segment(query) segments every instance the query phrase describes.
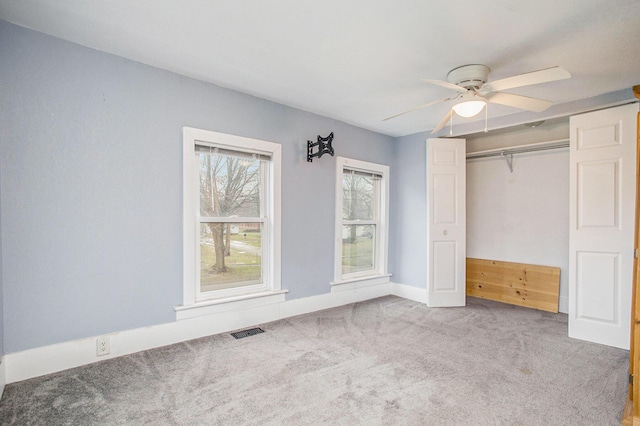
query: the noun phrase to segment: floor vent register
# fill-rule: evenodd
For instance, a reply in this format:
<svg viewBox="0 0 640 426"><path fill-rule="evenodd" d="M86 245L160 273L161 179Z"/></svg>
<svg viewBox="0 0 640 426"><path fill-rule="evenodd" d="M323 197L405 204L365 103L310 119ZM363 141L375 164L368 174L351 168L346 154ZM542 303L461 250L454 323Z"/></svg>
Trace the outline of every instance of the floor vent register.
<svg viewBox="0 0 640 426"><path fill-rule="evenodd" d="M235 339L239 339L251 336L258 334L264 333L264 330L260 329L262 328L253 328L245 330L232 333L231 334Z"/></svg>

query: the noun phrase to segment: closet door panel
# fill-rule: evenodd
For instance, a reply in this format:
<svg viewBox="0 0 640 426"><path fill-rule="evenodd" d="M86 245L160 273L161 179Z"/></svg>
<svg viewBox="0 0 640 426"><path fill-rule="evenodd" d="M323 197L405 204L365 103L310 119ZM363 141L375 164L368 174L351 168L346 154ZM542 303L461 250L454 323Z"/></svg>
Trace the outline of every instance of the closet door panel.
<svg viewBox="0 0 640 426"><path fill-rule="evenodd" d="M598 229L619 229L620 197L620 160L610 160L578 163L577 180L577 226L580 231L587 228Z"/></svg>
<svg viewBox="0 0 640 426"><path fill-rule="evenodd" d="M570 118L570 234L569 287L569 336L625 349L629 349L633 251L633 237L635 214L636 166L636 119L638 103L579 115Z"/></svg>
<svg viewBox="0 0 640 426"><path fill-rule="evenodd" d="M464 306L466 302L466 154L466 141L462 139L427 139L427 146L427 266L427 305L437 307Z"/></svg>

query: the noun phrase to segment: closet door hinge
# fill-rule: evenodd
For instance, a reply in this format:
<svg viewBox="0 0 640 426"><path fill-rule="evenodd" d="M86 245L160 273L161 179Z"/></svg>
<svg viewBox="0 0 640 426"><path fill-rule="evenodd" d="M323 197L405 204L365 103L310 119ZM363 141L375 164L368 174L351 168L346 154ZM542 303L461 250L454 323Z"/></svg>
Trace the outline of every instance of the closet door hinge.
<svg viewBox="0 0 640 426"><path fill-rule="evenodd" d="M629 384L632 385L633 385L634 379L634 378L633 374L629 374Z"/></svg>
<svg viewBox="0 0 640 426"><path fill-rule="evenodd" d="M634 251L634 258L638 259L638 248L635 248Z"/></svg>

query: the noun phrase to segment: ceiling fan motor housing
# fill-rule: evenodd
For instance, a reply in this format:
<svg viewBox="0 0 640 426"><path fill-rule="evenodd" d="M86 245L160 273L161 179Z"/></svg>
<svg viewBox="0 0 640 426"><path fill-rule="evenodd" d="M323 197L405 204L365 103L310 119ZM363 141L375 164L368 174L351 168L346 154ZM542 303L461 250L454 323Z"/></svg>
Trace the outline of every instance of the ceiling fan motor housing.
<svg viewBox="0 0 640 426"><path fill-rule="evenodd" d="M472 64L458 67L450 71L447 76L449 82L468 89L479 89L487 80L490 70L487 66L479 64Z"/></svg>

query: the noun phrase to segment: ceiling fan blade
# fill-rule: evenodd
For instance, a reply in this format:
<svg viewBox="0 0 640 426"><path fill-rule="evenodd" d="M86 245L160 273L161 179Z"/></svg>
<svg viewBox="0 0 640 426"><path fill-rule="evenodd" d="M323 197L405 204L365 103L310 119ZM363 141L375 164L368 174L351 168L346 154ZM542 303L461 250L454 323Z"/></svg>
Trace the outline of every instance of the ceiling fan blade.
<svg viewBox="0 0 640 426"><path fill-rule="evenodd" d="M518 108L536 112L540 112L545 110L551 106L553 102L548 101L524 96L500 92L494 94L488 98L489 102Z"/></svg>
<svg viewBox="0 0 640 426"><path fill-rule="evenodd" d="M502 79L486 83L491 89L491 91L501 91L519 87L554 81L570 78L571 74L566 70L559 66L536 71L535 71Z"/></svg>
<svg viewBox="0 0 640 426"><path fill-rule="evenodd" d="M446 81L441 80L423 79L421 81L436 85L460 92L466 92L467 90L466 88Z"/></svg>
<svg viewBox="0 0 640 426"><path fill-rule="evenodd" d="M400 113L386 118L381 121L386 121L397 117L417 110L422 109L441 102L445 102L453 99L456 97L451 97L453 98L448 98L434 101L424 104L415 107L409 110Z"/></svg>
<svg viewBox="0 0 640 426"><path fill-rule="evenodd" d="M433 130L431 133L432 134L436 133L443 128L452 117L453 113L453 109L451 109L443 118Z"/></svg>

